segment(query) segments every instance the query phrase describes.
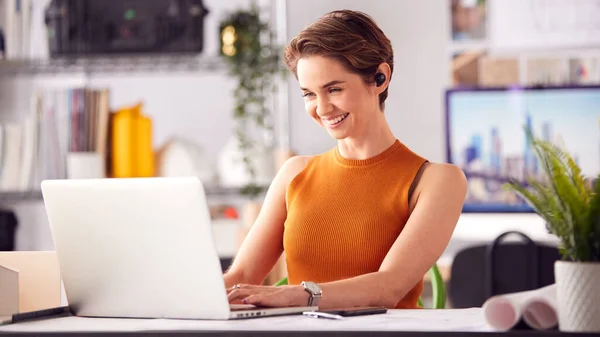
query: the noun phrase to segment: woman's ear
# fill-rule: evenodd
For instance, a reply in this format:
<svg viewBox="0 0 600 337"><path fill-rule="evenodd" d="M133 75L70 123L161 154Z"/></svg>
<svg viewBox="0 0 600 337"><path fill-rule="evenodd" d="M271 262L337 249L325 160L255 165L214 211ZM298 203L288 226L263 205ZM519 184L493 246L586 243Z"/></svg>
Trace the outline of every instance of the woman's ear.
<svg viewBox="0 0 600 337"><path fill-rule="evenodd" d="M375 83L375 89L378 95L379 94L386 90L389 84L391 77L391 69L388 63L383 62L379 65L374 79Z"/></svg>

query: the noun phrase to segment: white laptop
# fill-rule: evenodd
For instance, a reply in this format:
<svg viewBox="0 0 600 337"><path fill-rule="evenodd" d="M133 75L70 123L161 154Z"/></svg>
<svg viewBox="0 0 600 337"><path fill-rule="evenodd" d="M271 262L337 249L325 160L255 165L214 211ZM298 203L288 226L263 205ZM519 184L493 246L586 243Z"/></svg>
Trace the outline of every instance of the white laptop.
<svg viewBox="0 0 600 337"><path fill-rule="evenodd" d="M65 180L43 180L41 187L70 310L74 315L93 317L167 318L186 319L231 319L293 314L316 310L316 307L301 307L281 308L233 307L228 301L219 258L212 235L210 215L203 186L197 178L152 178Z"/></svg>

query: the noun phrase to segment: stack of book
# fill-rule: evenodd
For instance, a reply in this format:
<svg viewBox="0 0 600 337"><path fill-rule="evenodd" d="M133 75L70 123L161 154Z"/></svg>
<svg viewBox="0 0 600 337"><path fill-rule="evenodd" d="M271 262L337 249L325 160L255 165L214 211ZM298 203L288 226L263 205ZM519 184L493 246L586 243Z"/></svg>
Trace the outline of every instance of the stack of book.
<svg viewBox="0 0 600 337"><path fill-rule="evenodd" d="M38 90L32 97L31 111L21 121L0 125L0 192L17 192L39 190L41 180L67 178L66 156L71 152L98 152L104 157L108 156L109 132L109 91L105 89L76 88L51 89Z"/></svg>

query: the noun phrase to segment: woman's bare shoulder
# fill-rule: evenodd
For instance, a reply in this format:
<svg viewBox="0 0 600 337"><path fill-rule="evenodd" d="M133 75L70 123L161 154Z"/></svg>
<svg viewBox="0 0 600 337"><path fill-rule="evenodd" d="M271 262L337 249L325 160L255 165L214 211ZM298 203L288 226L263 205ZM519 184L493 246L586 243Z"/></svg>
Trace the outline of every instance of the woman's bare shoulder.
<svg viewBox="0 0 600 337"><path fill-rule="evenodd" d="M294 156L287 159L285 163L281 166L280 173L282 176L282 180L286 182L287 186L293 179L295 177L306 168L307 165L313 156Z"/></svg>
<svg viewBox="0 0 600 337"><path fill-rule="evenodd" d="M424 170L419 185L423 188L433 188L440 187L440 183L443 183L447 189L451 189L465 185L466 185L466 178L464 173L461 168L455 165L447 163L428 163L427 167Z"/></svg>
<svg viewBox="0 0 600 337"><path fill-rule="evenodd" d="M415 183L415 188L410 200L409 205L410 210L414 209L419 197L424 191L437 190L443 190L450 197L455 196L459 198L464 197L463 194L466 189L466 185L467 183L465 175L461 168L455 165L447 163L439 163L427 162L424 166L420 175Z"/></svg>

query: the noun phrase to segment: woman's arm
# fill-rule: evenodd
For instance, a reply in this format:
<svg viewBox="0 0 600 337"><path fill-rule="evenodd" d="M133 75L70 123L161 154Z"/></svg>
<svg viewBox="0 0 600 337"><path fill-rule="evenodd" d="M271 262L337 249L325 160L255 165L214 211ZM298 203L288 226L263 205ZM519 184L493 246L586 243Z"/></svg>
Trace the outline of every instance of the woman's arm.
<svg viewBox="0 0 600 337"><path fill-rule="evenodd" d="M261 284L273 267L283 252L283 236L284 224L287 214L285 196L288 186L292 179L305 167L309 157L297 156L288 159L281 168L273 180L267 192L262 206L258 216L242 244L231 266L224 275L225 284L228 289L235 284Z"/></svg>
<svg viewBox="0 0 600 337"><path fill-rule="evenodd" d="M343 281L322 285L324 297L321 302L323 307L377 305L393 308L403 298L437 261L447 246L462 210L466 194L466 179L461 169L448 164L428 164L414 192L416 200L414 208L403 230L386 256L378 272L361 276Z"/></svg>
<svg viewBox="0 0 600 337"><path fill-rule="evenodd" d="M459 167L447 164L429 164L422 174L413 194L414 208L403 230L384 259L379 271L343 280L320 284L324 294L318 306L324 308L364 306L383 306L392 308L420 281L431 266L436 263L446 247L450 239L460 215L466 194L466 177ZM308 304L308 293L300 286L294 285L280 288L247 286L230 293L230 300L247 297L247 303L271 306L304 305Z"/></svg>

